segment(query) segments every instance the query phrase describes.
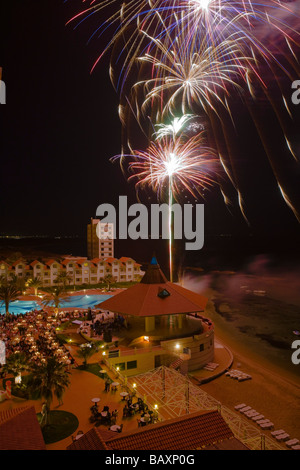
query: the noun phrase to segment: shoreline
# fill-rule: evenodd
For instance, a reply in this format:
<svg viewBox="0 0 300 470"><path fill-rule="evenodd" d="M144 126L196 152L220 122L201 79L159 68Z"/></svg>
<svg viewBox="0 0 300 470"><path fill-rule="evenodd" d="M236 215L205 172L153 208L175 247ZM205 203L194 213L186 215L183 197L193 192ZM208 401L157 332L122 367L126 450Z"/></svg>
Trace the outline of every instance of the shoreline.
<svg viewBox="0 0 300 470"><path fill-rule="evenodd" d="M296 438L300 440L300 409L299 405L300 389L300 365L298 366L299 370L299 379L298 381L296 375L271 362L266 358L261 356L255 351L251 350L247 344L239 342L235 337L230 336L230 333L214 322L215 330L215 340L218 341L231 351L233 358L231 369L238 369L251 375L253 379L243 382L238 382L228 377L224 374L199 386L206 392L218 400L225 406L238 413L234 408L238 403L245 403L261 413L274 423L274 430L279 429L283 429L289 434L291 438ZM208 307L210 311L214 307L213 302L209 302ZM271 436L270 431L264 431L264 434ZM260 429L257 425L249 420L252 425ZM286 447L283 442L283 449Z"/></svg>

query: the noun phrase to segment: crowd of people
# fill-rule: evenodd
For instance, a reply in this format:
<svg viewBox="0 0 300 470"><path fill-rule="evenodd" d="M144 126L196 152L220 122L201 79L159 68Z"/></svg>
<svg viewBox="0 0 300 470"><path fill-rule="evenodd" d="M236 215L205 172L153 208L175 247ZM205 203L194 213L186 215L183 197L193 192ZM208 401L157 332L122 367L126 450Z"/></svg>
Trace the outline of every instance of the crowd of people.
<svg viewBox="0 0 300 470"><path fill-rule="evenodd" d="M124 318L120 315L116 315L110 312L100 311L96 311L89 309L87 313L87 320L81 323L78 329L79 334L81 332L85 334L90 337L97 337L102 340L106 342L111 342L114 335L118 335L121 329L126 328L126 322Z"/></svg>
<svg viewBox="0 0 300 470"><path fill-rule="evenodd" d="M46 361L48 357L57 357L58 361L70 366L74 363L74 359L70 354L66 347L59 342L56 333L56 329L61 323L61 318L44 310L35 310L22 314L15 315L11 314L0 317L0 339L5 345L5 351L6 361L13 353L23 353L29 357L31 361L39 364Z"/></svg>

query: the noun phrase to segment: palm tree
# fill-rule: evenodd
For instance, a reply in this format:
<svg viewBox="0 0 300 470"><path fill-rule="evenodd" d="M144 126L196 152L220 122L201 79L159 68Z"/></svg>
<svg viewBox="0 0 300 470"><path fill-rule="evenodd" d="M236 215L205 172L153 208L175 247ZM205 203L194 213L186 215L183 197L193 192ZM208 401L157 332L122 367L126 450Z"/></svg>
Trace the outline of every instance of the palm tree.
<svg viewBox="0 0 300 470"><path fill-rule="evenodd" d="M66 293L63 288L64 287L59 286L59 287L54 288L53 292L50 293L45 296L42 302L43 307L44 306L53 306L58 309L62 302L66 302L70 301Z"/></svg>
<svg viewBox="0 0 300 470"><path fill-rule="evenodd" d="M28 283L29 285L34 288L35 295L37 295L38 291L38 288L42 286L42 282L40 278L38 277L34 277L30 279L29 278Z"/></svg>
<svg viewBox="0 0 300 470"><path fill-rule="evenodd" d="M6 313L8 316L9 312L9 306L10 302L17 300L20 295L21 295L21 291L19 287L14 280L9 281L4 275L0 279L0 300L2 300L5 304Z"/></svg>
<svg viewBox="0 0 300 470"><path fill-rule="evenodd" d="M28 382L29 389L36 394L37 392L40 398L45 399L47 410L49 411L55 395L60 404L65 392L70 383L70 379L69 377L70 373L67 369L65 364L60 363L55 357L49 357L45 363L39 364L32 364L31 369L31 376ZM49 424L49 413L47 413L47 418L45 424Z"/></svg>
<svg viewBox="0 0 300 470"><path fill-rule="evenodd" d="M72 282L73 278L72 274L70 272L64 271L60 271L56 278L56 279L54 282L60 285L62 285L63 289L66 290L66 286L70 284Z"/></svg>
<svg viewBox="0 0 300 470"><path fill-rule="evenodd" d="M17 276L16 274L12 273L11 273L7 282L16 286L22 294L25 290L26 282L26 278L22 276Z"/></svg>
<svg viewBox="0 0 300 470"><path fill-rule="evenodd" d="M13 375L13 377L21 376L22 371L28 370L29 366L28 363L28 359L25 353L21 352L16 352L9 355L6 360L6 364L4 364L3 369L6 372Z"/></svg>
<svg viewBox="0 0 300 470"><path fill-rule="evenodd" d="M98 350L98 344L94 343L84 343L82 344L81 344L79 349L77 355L79 358L83 359L83 367L86 368L88 359L94 355Z"/></svg>
<svg viewBox="0 0 300 470"><path fill-rule="evenodd" d="M110 274L106 275L103 279L103 282L106 284L108 292L110 290L113 283L114 283L114 279L112 275Z"/></svg>

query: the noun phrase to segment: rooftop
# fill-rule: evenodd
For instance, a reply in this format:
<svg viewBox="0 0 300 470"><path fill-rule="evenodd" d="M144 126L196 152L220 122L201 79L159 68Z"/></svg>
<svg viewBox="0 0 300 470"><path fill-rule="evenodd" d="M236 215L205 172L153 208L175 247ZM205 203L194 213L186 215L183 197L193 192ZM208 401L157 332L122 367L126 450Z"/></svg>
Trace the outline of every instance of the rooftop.
<svg viewBox="0 0 300 470"><path fill-rule="evenodd" d="M101 308L107 310L121 314L130 315L141 317L193 313L204 311L208 299L201 295L195 293L176 284L169 282L161 270L156 258L153 258L140 282L117 295L105 301L101 304Z"/></svg>
<svg viewBox="0 0 300 470"><path fill-rule="evenodd" d="M220 414L216 411L202 411L190 415L169 420L133 431L120 434L114 434L94 428L89 431L82 437L70 445L66 450L191 450L200 449L207 446L217 445L225 440L228 441L225 447L234 449L238 442L239 448L248 449L239 442L235 440L232 432Z"/></svg>

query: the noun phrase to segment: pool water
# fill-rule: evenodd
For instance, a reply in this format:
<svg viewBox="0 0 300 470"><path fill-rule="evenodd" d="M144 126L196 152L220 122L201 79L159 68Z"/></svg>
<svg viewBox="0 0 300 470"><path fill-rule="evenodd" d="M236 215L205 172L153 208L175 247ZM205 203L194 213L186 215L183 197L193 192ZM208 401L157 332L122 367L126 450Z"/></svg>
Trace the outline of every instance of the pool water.
<svg viewBox="0 0 300 470"><path fill-rule="evenodd" d="M9 312L16 315L19 314L24 314L33 310L37 309L41 309L40 305L33 301L25 301L17 300L9 303ZM3 314L2 315L6 313L5 304L4 302L0 302L0 314Z"/></svg>
<svg viewBox="0 0 300 470"><path fill-rule="evenodd" d="M78 308L82 309L93 308L98 304L106 300L112 296L108 295L75 295L68 297L68 300L61 302L60 308L71 308L75 309ZM12 314L24 314L33 310L39 310L43 307L34 301L28 301L18 300L10 303L9 308L9 312ZM5 306L4 302L0 302L0 314L5 314Z"/></svg>
<svg viewBox="0 0 300 470"><path fill-rule="evenodd" d="M109 295L76 295L68 297L68 301L64 301L61 303L60 308L75 308L73 309L80 308L93 308L98 304L106 300L112 296Z"/></svg>

